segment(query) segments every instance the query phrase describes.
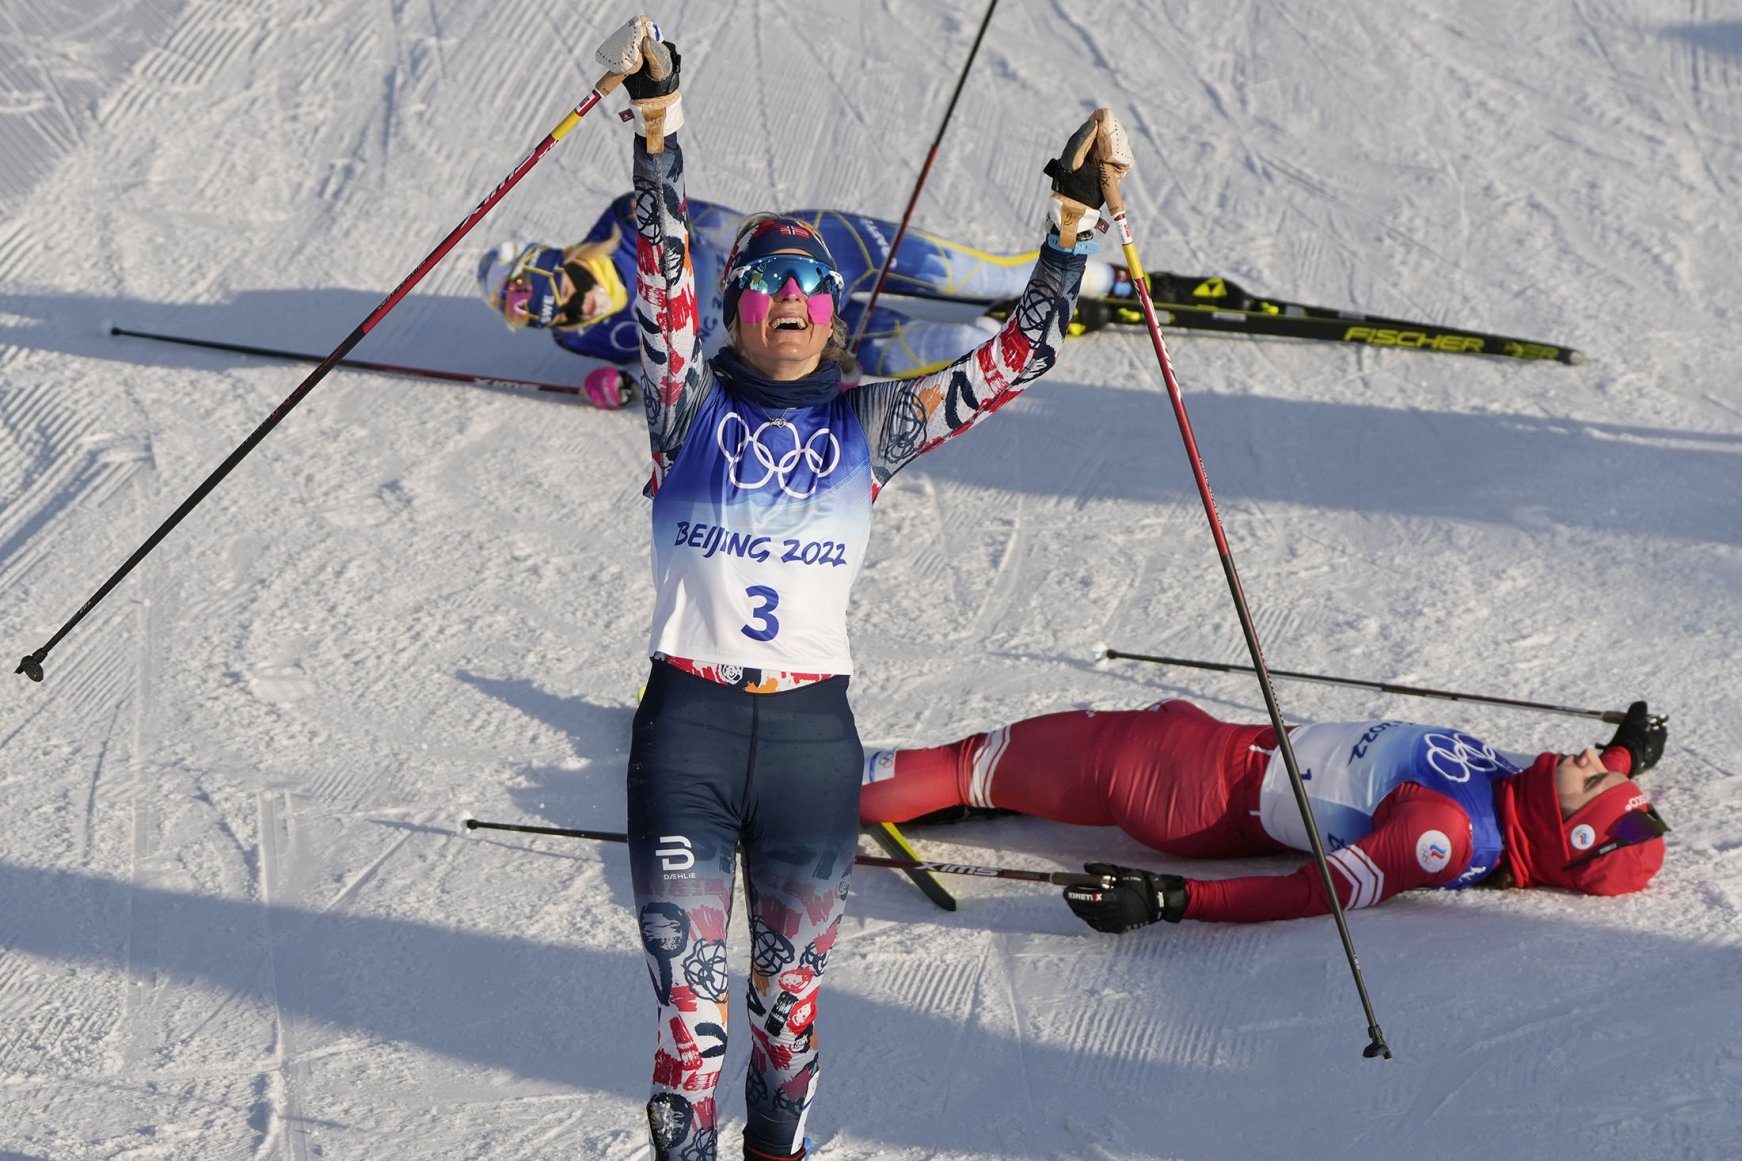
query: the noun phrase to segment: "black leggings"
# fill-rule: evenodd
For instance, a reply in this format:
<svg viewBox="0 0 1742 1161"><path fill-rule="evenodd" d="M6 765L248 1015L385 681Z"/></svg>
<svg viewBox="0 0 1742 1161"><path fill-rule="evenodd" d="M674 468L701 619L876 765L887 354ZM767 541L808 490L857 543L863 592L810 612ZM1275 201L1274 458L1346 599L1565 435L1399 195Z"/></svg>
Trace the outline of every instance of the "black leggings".
<svg viewBox="0 0 1742 1161"><path fill-rule="evenodd" d="M637 914L658 1003L658 1027L649 1115L657 1158L714 1161L718 1118L714 1097L725 1054L727 981L725 944L738 848L743 850L752 952L747 1000L753 1044L746 1084L747 1142L777 1156L798 1151L818 1070L814 1028L818 986L844 910L858 830L858 794L863 755L847 699L845 675L777 694L748 694L655 662L634 721L628 776L628 835Z"/></svg>

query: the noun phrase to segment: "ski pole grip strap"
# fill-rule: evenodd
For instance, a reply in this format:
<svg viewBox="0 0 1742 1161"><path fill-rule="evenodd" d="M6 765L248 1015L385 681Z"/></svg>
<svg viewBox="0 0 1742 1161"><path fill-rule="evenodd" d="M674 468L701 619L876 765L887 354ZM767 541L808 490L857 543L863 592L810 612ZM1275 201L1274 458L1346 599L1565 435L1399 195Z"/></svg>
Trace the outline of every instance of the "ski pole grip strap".
<svg viewBox="0 0 1742 1161"><path fill-rule="evenodd" d="M657 26L655 26L648 36L644 38L642 52L645 68L649 76L656 81L662 81L666 79L670 70L670 58L666 51L662 51Z"/></svg>
<svg viewBox="0 0 1742 1161"><path fill-rule="evenodd" d="M1105 162L1100 163L1102 193L1106 207L1113 214L1124 213L1124 205L1120 188L1120 169L1115 165Z"/></svg>

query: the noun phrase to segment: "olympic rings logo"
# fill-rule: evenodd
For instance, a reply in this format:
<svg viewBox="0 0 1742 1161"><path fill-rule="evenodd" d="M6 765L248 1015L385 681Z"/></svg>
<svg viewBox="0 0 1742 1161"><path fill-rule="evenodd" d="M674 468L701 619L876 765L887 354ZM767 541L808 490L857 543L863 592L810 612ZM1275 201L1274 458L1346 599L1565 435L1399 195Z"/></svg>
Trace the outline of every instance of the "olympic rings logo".
<svg viewBox="0 0 1742 1161"><path fill-rule="evenodd" d="M775 480L782 492L796 499L805 499L814 494L821 480L830 475L841 463L840 443L828 428L820 428L802 443L797 428L783 420L769 420L752 429L747 421L736 412L730 412L721 419L716 432L717 445L728 461L730 482L741 489L756 490ZM793 486L793 477L803 469L812 475L808 490L800 491ZM776 449L770 445L781 440L776 436L769 436L769 442L764 442L765 433L784 432L792 445L790 449ZM754 481L742 478L743 472L758 470L762 473Z"/></svg>
<svg viewBox="0 0 1742 1161"><path fill-rule="evenodd" d="M1487 775L1509 765L1486 743L1457 732L1447 733L1429 732L1423 738L1427 749L1426 760L1435 771L1452 782L1467 783L1475 773Z"/></svg>

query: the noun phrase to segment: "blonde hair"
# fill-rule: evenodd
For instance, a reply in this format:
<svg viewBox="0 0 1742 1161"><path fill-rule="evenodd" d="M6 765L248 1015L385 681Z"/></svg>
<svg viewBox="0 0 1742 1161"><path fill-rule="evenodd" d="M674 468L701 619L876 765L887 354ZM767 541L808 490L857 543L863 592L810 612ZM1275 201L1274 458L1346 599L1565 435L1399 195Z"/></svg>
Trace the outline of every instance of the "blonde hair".
<svg viewBox="0 0 1742 1161"><path fill-rule="evenodd" d="M610 257L618 246L621 236L621 232L618 224L612 223L609 235L605 238L591 242L584 242L566 248L563 252L565 262L573 261L580 262Z"/></svg>

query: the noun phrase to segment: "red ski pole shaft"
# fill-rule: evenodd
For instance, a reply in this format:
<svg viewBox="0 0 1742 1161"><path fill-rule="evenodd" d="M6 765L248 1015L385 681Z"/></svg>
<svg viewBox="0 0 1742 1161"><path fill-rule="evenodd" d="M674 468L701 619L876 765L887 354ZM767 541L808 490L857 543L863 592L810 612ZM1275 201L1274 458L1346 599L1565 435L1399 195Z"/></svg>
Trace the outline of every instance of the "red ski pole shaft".
<svg viewBox="0 0 1742 1161"><path fill-rule="evenodd" d="M1327 859L1258 640L1255 623L1241 587L1181 393L1153 307L1120 192L1118 174L1110 165L1103 164L1103 193L1114 224L1118 228L1125 257L1215 542L1241 627L1262 692L1320 876L1368 1024L1370 1041L1363 1054L1367 1057L1392 1057L1374 1012Z"/></svg>
<svg viewBox="0 0 1742 1161"><path fill-rule="evenodd" d="M507 177L406 276L400 283L203 482L177 508L42 646L24 657L16 671L39 683L43 678L42 662L55 645L121 582L254 448L395 307L403 298L533 167L536 163L623 79L619 74L607 73L582 102L569 112Z"/></svg>

